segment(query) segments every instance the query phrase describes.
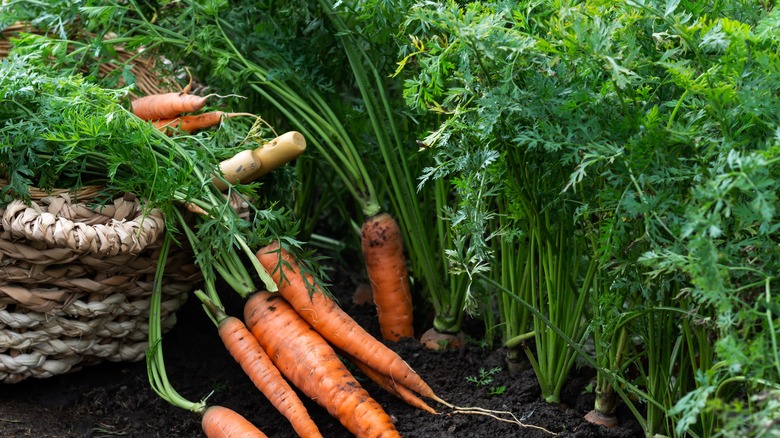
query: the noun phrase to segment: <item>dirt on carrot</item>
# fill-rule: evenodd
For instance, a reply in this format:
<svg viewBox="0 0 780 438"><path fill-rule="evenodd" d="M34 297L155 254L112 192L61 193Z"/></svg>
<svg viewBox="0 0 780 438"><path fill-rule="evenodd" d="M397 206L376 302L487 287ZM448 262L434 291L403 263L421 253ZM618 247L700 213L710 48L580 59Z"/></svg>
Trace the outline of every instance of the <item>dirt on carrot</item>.
<svg viewBox="0 0 780 438"><path fill-rule="evenodd" d="M397 341L402 338L414 338L413 311L412 298L408 273L404 254L402 234L400 228L394 218L389 214L384 212L365 219L361 229L361 237L362 249L367 271L371 284L382 336L386 340Z"/></svg>

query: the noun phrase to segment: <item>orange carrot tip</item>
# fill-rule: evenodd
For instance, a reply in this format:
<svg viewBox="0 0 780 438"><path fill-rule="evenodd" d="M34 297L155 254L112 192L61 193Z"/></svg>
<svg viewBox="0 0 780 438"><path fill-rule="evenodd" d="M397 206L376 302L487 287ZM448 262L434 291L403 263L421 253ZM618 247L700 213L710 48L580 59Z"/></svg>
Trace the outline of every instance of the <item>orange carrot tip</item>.
<svg viewBox="0 0 780 438"><path fill-rule="evenodd" d="M389 377L382 374L347 353L340 351L339 353L351 362L369 378L388 392L394 395L410 405L418 409L423 410L432 414L439 414L433 408L411 391L400 383L394 381Z"/></svg>
<svg viewBox="0 0 780 438"><path fill-rule="evenodd" d="M206 409L202 415L201 426L207 438L267 438L267 436L245 418L236 412L226 407L213 405Z"/></svg>

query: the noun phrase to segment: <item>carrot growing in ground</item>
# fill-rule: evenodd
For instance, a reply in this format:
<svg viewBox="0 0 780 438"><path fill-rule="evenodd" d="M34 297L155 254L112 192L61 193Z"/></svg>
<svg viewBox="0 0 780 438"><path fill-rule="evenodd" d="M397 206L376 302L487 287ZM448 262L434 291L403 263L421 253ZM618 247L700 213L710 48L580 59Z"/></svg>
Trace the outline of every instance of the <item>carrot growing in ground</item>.
<svg viewBox="0 0 780 438"><path fill-rule="evenodd" d="M201 423L202 429L208 438L267 438L267 436L242 416L236 412L226 407L213 405L207 408L203 413Z"/></svg>
<svg viewBox="0 0 780 438"><path fill-rule="evenodd" d="M316 285L313 277L309 274L303 275L297 263L289 253L281 247L277 241L259 250L256 255L261 264L269 272L279 288L279 292L290 304L314 329L335 346L376 370L424 397L432 399L447 406L453 406L440 399L425 381L396 353L380 342L359 325ZM307 284L313 288L311 295Z"/></svg>
<svg viewBox="0 0 780 438"><path fill-rule="evenodd" d="M252 333L282 373L309 397L322 406L352 433L358 437L390 438L400 436L390 418L383 409L357 382L325 340L302 319L280 295L262 291L251 296L245 304L245 320Z"/></svg>
<svg viewBox="0 0 780 438"><path fill-rule="evenodd" d="M236 360L258 389L262 392L275 408L289 420L297 434L302 437L313 438L322 437L317 426L310 417L307 410L297 395L284 378L255 338L240 319L228 315L200 291L194 292L202 301L218 326L219 335L232 357Z"/></svg>
<svg viewBox="0 0 780 438"><path fill-rule="evenodd" d="M367 271L371 284L382 337L386 340L395 341L408 337L414 337L412 296L410 290L410 283L403 248L403 243L401 231L395 219L389 214L384 212L365 219L361 229L361 237L362 249Z"/></svg>
<svg viewBox="0 0 780 438"><path fill-rule="evenodd" d="M153 125L160 131L170 135L179 130L191 133L218 125L225 118L229 118L243 116L257 117L250 113L228 113L221 111L211 111L198 114L181 116L177 115L171 118L161 119L152 121Z"/></svg>

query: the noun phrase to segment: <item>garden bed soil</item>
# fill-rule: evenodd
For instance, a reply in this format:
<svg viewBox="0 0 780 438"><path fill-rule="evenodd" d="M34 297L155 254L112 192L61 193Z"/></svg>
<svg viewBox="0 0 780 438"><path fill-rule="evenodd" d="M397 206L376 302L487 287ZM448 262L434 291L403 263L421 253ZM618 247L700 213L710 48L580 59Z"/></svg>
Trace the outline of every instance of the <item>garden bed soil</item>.
<svg viewBox="0 0 780 438"><path fill-rule="evenodd" d="M141 363L105 363L91 366L75 372L46 379L29 379L16 384L2 386L0 400L0 436L8 438L21 437L202 437L199 420L195 414L170 406L157 396L149 386L145 364ZM424 349L414 340L387 344L400 354L430 385L442 398L460 406L474 406L511 412L523 423L548 429L562 437L635 437L643 435L642 429L625 408L618 409L620 427L608 429L585 422L582 417L593 407L594 396L591 390L594 373L588 369L576 369L564 390L562 405L551 405L541 400L539 385L532 370L509 373L505 366L503 349L483 349L473 341L457 351L435 352ZM223 347L213 325L195 299L191 298L179 312L177 326L164 337L165 364L172 384L181 395L194 401L209 395L209 403L227 406L242 414L273 438L296 437L286 419L274 409L254 387ZM447 408L430 403L443 414L432 415L412 408L377 387L370 381L360 380L393 419L401 435L407 438L466 437L470 438L545 437L550 435L540 430L500 421L485 416L447 414ZM333 287L334 293L348 312L371 333L378 336L374 307L369 304L356 305L350 301L352 286ZM343 438L351 435L322 408L300 395L325 437ZM488 385L479 386L466 379L497 367L502 368ZM227 292L226 309L233 315L241 315L241 301ZM480 323L471 323L466 330L469 339L480 339ZM504 389L500 395L489 395L491 388Z"/></svg>

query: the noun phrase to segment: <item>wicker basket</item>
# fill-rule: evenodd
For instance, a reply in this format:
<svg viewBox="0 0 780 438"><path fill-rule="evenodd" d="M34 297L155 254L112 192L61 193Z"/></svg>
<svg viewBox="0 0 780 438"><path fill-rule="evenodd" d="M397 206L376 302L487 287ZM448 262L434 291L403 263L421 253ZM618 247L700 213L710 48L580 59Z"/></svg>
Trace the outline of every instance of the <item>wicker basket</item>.
<svg viewBox="0 0 780 438"><path fill-rule="evenodd" d="M89 203L100 189L89 186L76 193L66 189L49 192L30 190L34 200L31 204L15 201L0 210L0 382L15 383L31 377L44 378L77 370L84 366L104 361L138 361L144 358L147 347L149 304L164 225L162 215L156 211L144 216L139 201L130 196L121 197L99 209L91 208ZM179 249L170 251L164 275L161 315L163 332L172 328L176 320L175 314L200 276L189 249ZM153 73L155 58L151 56L135 56L132 69L138 88L144 95L171 91L176 87L173 81L163 82ZM4 29L0 37L0 60L8 55L10 37L20 32L37 31L26 24L18 23ZM111 74L119 65L100 64L101 75ZM120 63L135 55L117 47Z"/></svg>
<svg viewBox="0 0 780 438"><path fill-rule="evenodd" d="M66 192L37 199L29 205L15 200L0 211L0 381L13 384L29 377L43 378L76 370L82 366L104 361L137 361L144 358L147 345L149 304L165 221L157 210L144 216L138 200L131 196L121 197L102 207L89 207L82 192L77 203L71 201L72 195ZM190 250L170 251L164 275L161 315L163 330L168 330L176 323L175 313L186 299L194 283L200 279L200 271L194 266Z"/></svg>

